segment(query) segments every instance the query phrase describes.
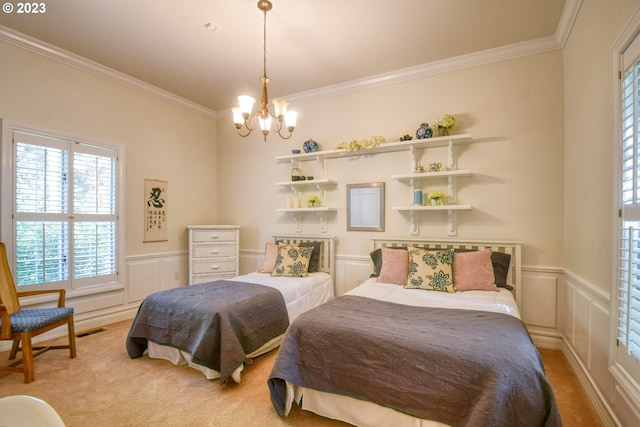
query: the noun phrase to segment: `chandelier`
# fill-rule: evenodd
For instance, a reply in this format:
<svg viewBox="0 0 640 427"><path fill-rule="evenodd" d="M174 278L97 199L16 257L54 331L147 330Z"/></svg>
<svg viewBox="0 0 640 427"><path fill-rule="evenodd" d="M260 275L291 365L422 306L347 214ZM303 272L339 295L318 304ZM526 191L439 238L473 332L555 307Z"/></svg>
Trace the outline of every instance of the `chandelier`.
<svg viewBox="0 0 640 427"><path fill-rule="evenodd" d="M282 139L289 139L296 125L297 112L287 110L289 102L286 99L280 98L273 99L275 114L271 113L268 108L267 83L271 80L267 77L266 68L266 21L267 11L272 10L272 3L268 0L259 0L256 5L264 14L263 47L264 51L263 58L263 76L259 79L262 83L262 90L261 109L252 114L253 105L256 100L250 96L242 95L238 97L239 107L232 108L234 122L239 135L242 137L248 136L255 128L257 123L264 136L265 141L270 130L274 130ZM283 135L283 127L288 131L288 135Z"/></svg>

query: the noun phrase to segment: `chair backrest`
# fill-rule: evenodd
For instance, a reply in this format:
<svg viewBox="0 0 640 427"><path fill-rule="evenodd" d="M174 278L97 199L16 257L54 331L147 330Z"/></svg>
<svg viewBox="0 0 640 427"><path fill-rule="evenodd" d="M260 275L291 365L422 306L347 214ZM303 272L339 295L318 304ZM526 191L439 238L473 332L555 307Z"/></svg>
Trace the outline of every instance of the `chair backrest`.
<svg viewBox="0 0 640 427"><path fill-rule="evenodd" d="M17 294L17 290L12 276L7 257L5 244L0 241L0 303L4 304L9 314L11 314L20 311L20 305Z"/></svg>
<svg viewBox="0 0 640 427"><path fill-rule="evenodd" d="M65 424L57 412L46 402L33 396L21 395L14 395L0 398L0 425L10 427L31 427L35 426L46 427L65 427Z"/></svg>

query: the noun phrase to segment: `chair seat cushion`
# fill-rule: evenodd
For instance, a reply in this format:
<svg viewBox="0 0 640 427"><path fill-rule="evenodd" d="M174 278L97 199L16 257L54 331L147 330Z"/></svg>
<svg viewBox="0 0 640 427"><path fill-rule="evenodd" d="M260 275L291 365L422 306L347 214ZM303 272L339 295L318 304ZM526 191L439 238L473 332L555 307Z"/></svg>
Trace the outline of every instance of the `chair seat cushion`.
<svg viewBox="0 0 640 427"><path fill-rule="evenodd" d="M29 332L40 328L73 315L74 311L73 307L56 307L52 308L45 308L21 310L10 315L11 323L11 333ZM2 324L0 320L0 327Z"/></svg>

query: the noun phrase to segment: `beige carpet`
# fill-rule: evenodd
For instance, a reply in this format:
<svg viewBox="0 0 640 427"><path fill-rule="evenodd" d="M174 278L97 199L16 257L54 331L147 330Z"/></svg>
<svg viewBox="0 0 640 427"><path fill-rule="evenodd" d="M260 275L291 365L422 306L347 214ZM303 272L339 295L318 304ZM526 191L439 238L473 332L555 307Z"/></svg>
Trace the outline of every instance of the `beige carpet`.
<svg viewBox="0 0 640 427"><path fill-rule="evenodd" d="M67 351L50 351L36 358L36 382L24 385L22 374L0 373L0 397L17 394L26 394L38 397L50 403L59 413L68 427L169 426L346 426L346 424L318 416L295 408L290 416L283 420L278 417L272 407L266 382L277 351L261 356L244 369L242 383L222 386L215 380L208 380L199 372L185 366L175 366L168 362L149 358L129 359L125 347L125 339L131 321L125 321L104 327L105 331L77 338L78 359L69 359ZM602 425L587 400L568 364L559 351L541 350L548 375L554 387L565 427L596 426ZM5 361L7 356L4 352L0 357Z"/></svg>

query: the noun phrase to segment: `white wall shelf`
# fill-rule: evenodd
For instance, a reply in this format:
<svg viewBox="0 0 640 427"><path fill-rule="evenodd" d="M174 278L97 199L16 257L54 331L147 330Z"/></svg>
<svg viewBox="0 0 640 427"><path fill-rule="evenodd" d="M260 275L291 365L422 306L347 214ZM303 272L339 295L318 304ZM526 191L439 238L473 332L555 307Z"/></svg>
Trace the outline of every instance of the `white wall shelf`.
<svg viewBox="0 0 640 427"><path fill-rule="evenodd" d="M392 207L392 210L397 211L406 211L410 212L411 226L411 234L415 235L419 234L419 222L420 218L419 213L427 211L447 211L448 235L453 236L457 235L457 211L462 210L469 210L473 208L469 205L447 205L435 206L429 205L427 206L408 206Z"/></svg>
<svg viewBox="0 0 640 427"><path fill-rule="evenodd" d="M442 137L404 141L388 142L375 147L365 149L355 152L343 149L326 150L309 153L303 153L280 156L276 157L276 162L283 162L321 160L335 158L367 155L390 152L411 150L412 147L419 148L440 147L449 145L450 143L457 144L470 142L473 137L469 134L462 134L458 135L453 135Z"/></svg>
<svg viewBox="0 0 640 427"><path fill-rule="evenodd" d="M276 186L302 187L311 186L315 185L316 187L320 186L333 185L337 184L337 181L325 178L320 179L307 180L293 181L286 181L276 182Z"/></svg>
<svg viewBox="0 0 640 427"><path fill-rule="evenodd" d="M431 180L447 179L447 203L441 206L427 205L423 206L419 205L401 206L391 207L394 211L410 213L411 229L411 235L419 235L420 213L430 211L446 211L448 215L448 236L457 236L457 211L473 209L470 205L458 204L458 178L473 175L470 169L457 169L457 155L456 144L471 141L471 135L465 134L414 141L405 142L412 158L412 170L416 170L420 163L422 152L427 149L435 147L447 147L447 160L445 169L437 172L417 172L391 175L393 179L410 184L412 197L414 190L422 191L423 182L427 182Z"/></svg>
<svg viewBox="0 0 640 427"><path fill-rule="evenodd" d="M403 141L389 142L355 152L343 149L326 150L308 153L292 154L275 157L277 163L289 163L294 167L299 167L304 162L317 162L322 170L321 177L313 180L276 182L276 186L288 186L293 192L297 200L301 192L308 186L315 185L318 192L322 193L321 200L322 207L308 208L289 207L276 209L276 212L291 213L296 219L296 232L302 232L302 214L309 212L316 212L320 218L322 233L327 232L327 214L338 210L326 206L326 191L328 186L336 185L337 181L328 178L327 165L327 160L344 157L363 156L402 151L410 151L414 171L419 164L422 150L439 147L447 147L448 156L445 170L434 172L395 174L391 178L408 183L411 187L411 193L420 186L423 180L446 179L448 187L447 198L448 203L443 206L396 206L391 209L400 212L406 211L410 212L411 220L411 234L419 234L420 213L427 211L447 211L449 227L448 234L454 237L457 233L457 211L472 209L469 205L457 204L457 178L472 175L471 169L457 170L457 144L472 142L472 134L462 134L440 137Z"/></svg>
<svg viewBox="0 0 640 427"><path fill-rule="evenodd" d="M415 181L425 179L430 179L447 177L454 176L458 177L461 176L468 176L472 175L471 170L445 170L447 171L433 172L416 173L402 174L396 174L392 175L392 178L401 181L407 180L408 181Z"/></svg>
<svg viewBox="0 0 640 427"><path fill-rule="evenodd" d="M296 232L302 232L302 218L303 214L316 212L320 221L320 229L322 233L327 233L327 217L328 213L337 211L338 209L324 206L319 207L295 208L277 208L275 212L280 212L292 214L296 220Z"/></svg>

